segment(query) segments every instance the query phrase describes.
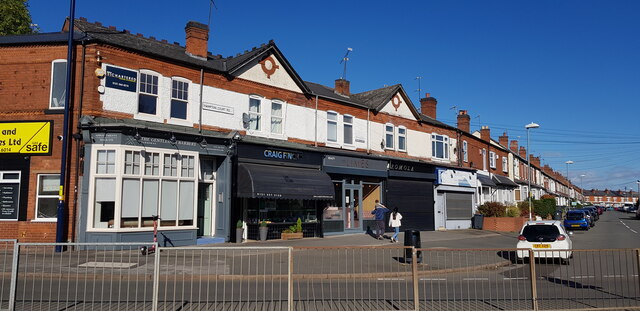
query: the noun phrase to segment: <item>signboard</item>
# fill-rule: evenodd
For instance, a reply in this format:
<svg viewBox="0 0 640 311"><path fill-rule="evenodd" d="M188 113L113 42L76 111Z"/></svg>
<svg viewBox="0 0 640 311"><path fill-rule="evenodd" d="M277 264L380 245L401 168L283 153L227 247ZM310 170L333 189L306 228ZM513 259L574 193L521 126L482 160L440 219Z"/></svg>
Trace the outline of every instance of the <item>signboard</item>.
<svg viewBox="0 0 640 311"><path fill-rule="evenodd" d="M304 165L308 165L319 166L321 162L321 155L313 152L303 152L298 150L294 150L282 148L270 147L259 145L238 144L238 156L242 162L266 162L284 165L289 165L290 163L294 163Z"/></svg>
<svg viewBox="0 0 640 311"><path fill-rule="evenodd" d="M472 172L451 169L441 168L437 168L437 179L436 183L439 185L462 186L463 187L475 187L477 183L476 175Z"/></svg>
<svg viewBox="0 0 640 311"><path fill-rule="evenodd" d="M128 70L120 68L110 66L106 66L106 77L105 86L109 88L113 88L122 90L126 91L135 92L137 91L137 79L138 75L137 71Z"/></svg>
<svg viewBox="0 0 640 311"><path fill-rule="evenodd" d="M2 183L0 186L0 220L18 220L19 195L19 191L20 183Z"/></svg>
<svg viewBox="0 0 640 311"><path fill-rule="evenodd" d="M27 121L25 122L0 122L0 154L19 154L42 155L50 155L52 146L52 125L53 121Z"/></svg>
<svg viewBox="0 0 640 311"><path fill-rule="evenodd" d="M216 104L211 103L203 102L202 108L209 111L216 112L233 115L234 113L234 108L232 107Z"/></svg>

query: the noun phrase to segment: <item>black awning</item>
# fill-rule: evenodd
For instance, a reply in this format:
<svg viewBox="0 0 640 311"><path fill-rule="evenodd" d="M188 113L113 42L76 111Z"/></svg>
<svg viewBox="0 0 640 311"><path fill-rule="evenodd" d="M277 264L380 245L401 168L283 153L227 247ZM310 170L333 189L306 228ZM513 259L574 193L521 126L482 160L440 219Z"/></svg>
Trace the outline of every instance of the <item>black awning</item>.
<svg viewBox="0 0 640 311"><path fill-rule="evenodd" d="M330 177L325 173L319 170L291 167L278 166L244 163L238 165L237 197L256 198L289 199L318 200L332 200L334 197L334 188Z"/></svg>
<svg viewBox="0 0 640 311"><path fill-rule="evenodd" d="M508 178L504 176L497 175L493 175L493 181L498 185L507 187L511 187L516 188L520 186Z"/></svg>
<svg viewBox="0 0 640 311"><path fill-rule="evenodd" d="M483 186L496 187L496 185L489 176L486 176L478 174L477 177L478 180Z"/></svg>

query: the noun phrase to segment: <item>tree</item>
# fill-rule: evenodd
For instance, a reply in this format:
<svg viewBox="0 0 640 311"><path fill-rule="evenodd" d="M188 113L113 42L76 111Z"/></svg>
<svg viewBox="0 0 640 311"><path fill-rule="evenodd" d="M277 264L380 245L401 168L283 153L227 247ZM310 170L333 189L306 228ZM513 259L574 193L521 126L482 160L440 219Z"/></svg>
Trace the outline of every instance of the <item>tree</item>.
<svg viewBox="0 0 640 311"><path fill-rule="evenodd" d="M31 28L32 22L31 16L28 10L28 0L0 0L0 35L4 36L9 35L30 34L38 31Z"/></svg>

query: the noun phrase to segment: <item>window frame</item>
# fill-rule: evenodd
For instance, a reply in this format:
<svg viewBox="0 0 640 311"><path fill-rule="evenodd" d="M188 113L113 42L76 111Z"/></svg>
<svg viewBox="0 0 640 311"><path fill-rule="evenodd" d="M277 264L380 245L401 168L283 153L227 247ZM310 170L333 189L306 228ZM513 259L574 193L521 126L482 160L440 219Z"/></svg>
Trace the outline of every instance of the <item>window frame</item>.
<svg viewBox="0 0 640 311"><path fill-rule="evenodd" d="M327 143L331 143L336 144L338 143L338 127L339 113L335 111L330 110L328 111L327 112L327 135L326 139ZM330 124L333 124L334 126L335 131L334 136L335 136L335 140L331 140L330 137L330 131L331 129ZM334 120L330 119L330 115L336 116Z"/></svg>
<svg viewBox="0 0 640 311"><path fill-rule="evenodd" d="M276 135L284 135L285 117L284 108L285 110L285 102L281 100L277 99L273 99L271 100L270 121L270 128L269 130L271 134ZM280 132L275 132L273 131L274 119L279 119L280 121L281 129L280 127ZM274 116L273 109L274 104L275 105L280 105L280 111L281 115L279 116Z"/></svg>
<svg viewBox="0 0 640 311"><path fill-rule="evenodd" d="M437 133L433 133L431 134L432 156L430 156L434 159L441 160L450 160L449 149L450 138L446 135L441 134ZM442 144L443 156L444 157L438 157L437 152L436 153L437 148L436 148L438 144ZM442 137L442 140L438 140L438 137Z"/></svg>
<svg viewBox="0 0 640 311"><path fill-rule="evenodd" d="M489 151L489 167L493 169L496 169L496 153L493 151Z"/></svg>
<svg viewBox="0 0 640 311"><path fill-rule="evenodd" d="M399 151L406 152L407 150L407 134L408 132L406 127L404 126L398 126L397 129L397 150ZM401 138L404 138L404 147L402 147L401 140ZM401 131L404 131L404 134L401 133Z"/></svg>
<svg viewBox="0 0 640 311"><path fill-rule="evenodd" d="M250 95L249 98L248 107L247 111L249 118L249 126L248 130L252 132L261 132L262 130L263 113L262 104L264 97L256 95ZM252 113L251 109L252 105L252 101L257 101L258 105L257 106L257 111ZM252 124L256 124L256 129L252 129ZM255 118L255 123L251 121Z"/></svg>
<svg viewBox="0 0 640 311"><path fill-rule="evenodd" d="M171 82L171 91L170 102L169 115L171 119L182 120L189 120L189 90L192 82L184 78L178 77L172 77ZM178 117L173 115L174 109L174 102L177 103L184 104L184 118ZM175 97L173 92L176 92L175 83L179 84L177 86L183 85L184 89L177 90L178 94L183 94L185 98Z"/></svg>
<svg viewBox="0 0 640 311"><path fill-rule="evenodd" d="M508 164L508 158L505 156L503 156L502 159L502 169L504 173L508 172L509 165Z"/></svg>
<svg viewBox="0 0 640 311"><path fill-rule="evenodd" d="M395 125L394 125L390 123L386 123L384 126L384 134L385 132L384 141L384 150L395 150L395 140L396 134ZM391 127L390 129L388 128Z"/></svg>
<svg viewBox="0 0 640 311"><path fill-rule="evenodd" d="M50 82L49 105L49 109L54 109L56 110L65 108L65 100L62 100L62 104L61 102L59 106L53 106L52 104L53 100L54 84L55 68L55 64L60 63L67 63L67 59L56 59L51 62L51 71ZM66 98L66 64L65 67L65 71L63 85L64 88L63 93L63 98L67 99Z"/></svg>
<svg viewBox="0 0 640 311"><path fill-rule="evenodd" d="M468 162L468 143L467 141L463 141L462 148L463 158L463 162Z"/></svg>
<svg viewBox="0 0 640 311"><path fill-rule="evenodd" d="M152 116L160 116L160 106L159 99L160 87L161 83L160 74L151 70L141 69L138 74L138 101L137 114ZM145 112L141 111L141 96L147 96L155 98L155 112L153 113ZM145 86L145 91L143 91L143 86L142 77L143 75L157 78L157 84L155 85L156 93L151 93L146 91L148 87ZM146 82L145 81L145 85L150 84L150 87L153 89L154 84Z"/></svg>
<svg viewBox="0 0 640 311"><path fill-rule="evenodd" d="M40 194L41 177L50 176L56 176L59 182L60 177L60 173L43 173L37 174L36 191L36 199L34 219L36 221L53 222L57 222L57 216L51 217L39 217L40 199L48 199L55 198L59 202L59 194L56 190L56 194Z"/></svg>
<svg viewBox="0 0 640 311"><path fill-rule="evenodd" d="M349 114L344 114L342 117L343 137L343 143L350 146L354 145L354 116ZM350 129L351 136L350 138L350 142L347 141L347 136L346 138L347 132L347 127L351 128ZM349 118L351 122L347 122L347 118Z"/></svg>

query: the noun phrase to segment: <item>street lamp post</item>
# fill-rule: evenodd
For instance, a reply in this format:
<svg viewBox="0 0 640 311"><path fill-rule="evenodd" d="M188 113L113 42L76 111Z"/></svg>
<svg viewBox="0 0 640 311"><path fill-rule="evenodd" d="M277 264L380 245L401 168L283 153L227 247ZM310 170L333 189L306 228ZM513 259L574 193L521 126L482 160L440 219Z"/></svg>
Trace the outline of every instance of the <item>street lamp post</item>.
<svg viewBox="0 0 640 311"><path fill-rule="evenodd" d="M529 130L535 128L539 128L539 124L533 123L533 122L524 126L527 131L527 146L526 153L528 168L528 176L527 174L528 182L528 192L529 214L529 221L533 220L532 219L532 215L531 184L531 165L528 153L529 153L529 145L530 137Z"/></svg>
<svg viewBox="0 0 640 311"><path fill-rule="evenodd" d="M566 170L567 176L566 174L567 182L567 189L568 201L570 201L570 192L571 184L569 176L569 165L574 163L574 162L570 160L565 162L566 164ZM567 204L568 206L570 202L567 202Z"/></svg>
<svg viewBox="0 0 640 311"><path fill-rule="evenodd" d="M637 180L638 188L638 198L637 202L640 202L640 180ZM635 204L638 205L638 203Z"/></svg>
<svg viewBox="0 0 640 311"><path fill-rule="evenodd" d="M581 196L581 200L584 201L585 201L584 197L583 186L583 177L587 176L584 174L582 174L578 177L580 177L580 184Z"/></svg>

